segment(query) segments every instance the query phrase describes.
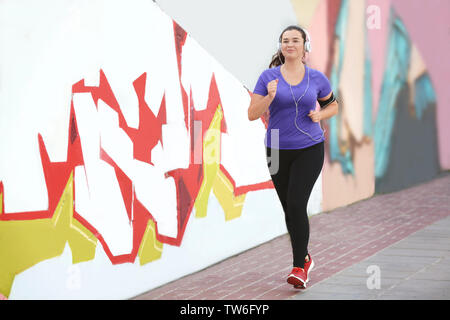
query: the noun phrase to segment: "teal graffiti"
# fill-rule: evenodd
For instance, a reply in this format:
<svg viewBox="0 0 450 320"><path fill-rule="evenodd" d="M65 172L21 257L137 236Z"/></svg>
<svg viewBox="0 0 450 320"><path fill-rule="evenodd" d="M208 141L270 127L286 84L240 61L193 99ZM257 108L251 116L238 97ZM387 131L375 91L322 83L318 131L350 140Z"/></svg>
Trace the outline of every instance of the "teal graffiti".
<svg viewBox="0 0 450 320"><path fill-rule="evenodd" d="M405 26L399 18L395 16L392 9L390 19L391 23L385 72L383 78L382 88L377 116L374 127L375 170L375 178L383 177L387 168L391 149L392 133L396 117L396 103L397 97L401 89L406 85L409 66L411 49L410 42Z"/></svg>

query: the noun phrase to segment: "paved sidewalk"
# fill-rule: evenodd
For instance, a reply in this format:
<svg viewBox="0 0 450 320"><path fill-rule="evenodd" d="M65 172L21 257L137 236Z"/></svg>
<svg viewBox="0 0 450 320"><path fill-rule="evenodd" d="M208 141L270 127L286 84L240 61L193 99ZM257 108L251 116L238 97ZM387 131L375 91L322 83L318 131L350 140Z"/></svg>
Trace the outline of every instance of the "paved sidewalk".
<svg viewBox="0 0 450 320"><path fill-rule="evenodd" d="M198 272L155 289L133 299L188 300L225 300L342 299L450 299L450 174L445 174L431 181L390 194L379 195L333 211L312 216L310 220L310 236L309 251L316 264L306 290L295 289L285 281L291 269L292 254L288 235L284 235Z"/></svg>
<svg viewBox="0 0 450 320"><path fill-rule="evenodd" d="M432 224L368 258L314 285L291 298L297 300L327 300L332 299L375 300L450 300L450 216Z"/></svg>

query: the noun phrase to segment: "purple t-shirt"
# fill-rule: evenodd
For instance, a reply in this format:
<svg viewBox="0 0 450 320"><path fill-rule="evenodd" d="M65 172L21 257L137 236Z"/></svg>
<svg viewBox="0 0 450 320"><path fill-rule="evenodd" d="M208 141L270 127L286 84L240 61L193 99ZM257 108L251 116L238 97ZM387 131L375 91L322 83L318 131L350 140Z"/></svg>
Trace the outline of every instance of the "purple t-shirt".
<svg viewBox="0 0 450 320"><path fill-rule="evenodd" d="M305 74L302 81L298 85L292 86L292 92L289 85L283 77L280 71L280 66L268 69L262 72L255 86L253 93L265 96L268 94L267 85L272 80L279 79L275 97L269 107L270 117L265 139L265 143L266 147L271 147L271 129L278 129L279 137L279 149L299 149L308 147L326 140L322 136L323 132L318 122L313 122L308 114L311 110L315 110L317 99L325 97L332 92L329 81L323 73L317 70L310 68L305 65ZM296 109L292 93L297 100L304 94L298 103L298 115L296 119ZM308 134L302 133L297 127ZM296 120L297 128L294 123L295 118ZM308 83L308 72L309 74L309 86ZM310 136L316 140L315 142Z"/></svg>

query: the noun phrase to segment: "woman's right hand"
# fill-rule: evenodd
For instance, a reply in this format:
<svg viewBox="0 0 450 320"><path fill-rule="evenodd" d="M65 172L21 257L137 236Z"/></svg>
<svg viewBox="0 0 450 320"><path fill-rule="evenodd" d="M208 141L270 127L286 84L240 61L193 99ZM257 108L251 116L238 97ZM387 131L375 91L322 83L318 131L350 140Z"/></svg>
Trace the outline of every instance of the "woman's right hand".
<svg viewBox="0 0 450 320"><path fill-rule="evenodd" d="M277 89L278 79L277 79L270 81L267 85L268 95L273 99L275 97Z"/></svg>
<svg viewBox="0 0 450 320"><path fill-rule="evenodd" d="M248 119L251 121L258 119L267 111L274 98L276 94L277 89L278 79L276 79L271 81L267 84L267 88L268 94L264 96L256 93L252 94L250 104L248 110Z"/></svg>

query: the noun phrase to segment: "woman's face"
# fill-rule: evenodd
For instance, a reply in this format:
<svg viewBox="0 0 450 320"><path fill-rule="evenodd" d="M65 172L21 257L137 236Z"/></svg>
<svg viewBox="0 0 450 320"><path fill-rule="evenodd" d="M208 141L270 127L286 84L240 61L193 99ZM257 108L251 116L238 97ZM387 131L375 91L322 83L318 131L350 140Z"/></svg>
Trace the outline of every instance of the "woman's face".
<svg viewBox="0 0 450 320"><path fill-rule="evenodd" d="M283 55L286 59L301 59L304 55L304 40L301 32L297 30L288 30L283 33L282 37L281 46L281 51Z"/></svg>

